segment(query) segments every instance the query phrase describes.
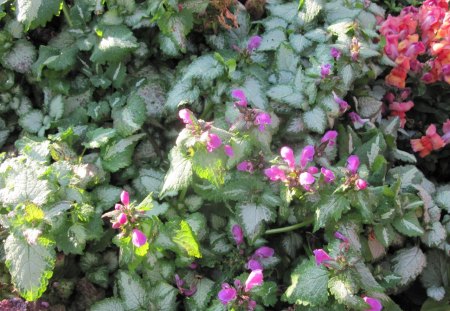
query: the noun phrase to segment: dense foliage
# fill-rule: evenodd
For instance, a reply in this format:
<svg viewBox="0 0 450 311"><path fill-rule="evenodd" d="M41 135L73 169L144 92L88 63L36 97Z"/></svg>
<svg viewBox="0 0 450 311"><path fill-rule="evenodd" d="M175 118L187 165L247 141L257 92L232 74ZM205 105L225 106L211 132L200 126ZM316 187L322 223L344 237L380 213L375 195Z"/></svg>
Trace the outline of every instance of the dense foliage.
<svg viewBox="0 0 450 311"><path fill-rule="evenodd" d="M450 127L450 11L446 0L407 1L319 0L284 1L277 0L0 0L0 309L11 310L274 310L448 310L450 299L450 195L449 157Z"/></svg>

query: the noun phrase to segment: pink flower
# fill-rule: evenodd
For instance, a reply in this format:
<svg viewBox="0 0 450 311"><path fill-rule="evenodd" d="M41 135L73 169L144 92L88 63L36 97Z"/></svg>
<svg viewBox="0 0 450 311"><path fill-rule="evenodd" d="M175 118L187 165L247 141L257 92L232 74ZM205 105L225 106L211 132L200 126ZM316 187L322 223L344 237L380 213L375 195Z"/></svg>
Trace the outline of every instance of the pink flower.
<svg viewBox="0 0 450 311"><path fill-rule="evenodd" d="M259 113L258 113L254 121L255 125L259 125L258 129L262 132L263 131L265 130L265 126L268 125L270 125L272 122L270 115L270 114L263 112Z"/></svg>
<svg viewBox="0 0 450 311"><path fill-rule="evenodd" d="M120 213L117 219L117 222L121 225L125 225L123 224L127 223L127 215L125 213L121 213L121 215Z"/></svg>
<svg viewBox="0 0 450 311"><path fill-rule="evenodd" d="M363 127L365 123L369 121L369 119L365 119L361 118L358 114L354 112L350 112L348 115L353 124L353 125L355 128L356 129L362 128Z"/></svg>
<svg viewBox="0 0 450 311"><path fill-rule="evenodd" d="M328 255L327 251L326 253L323 249L317 249L313 251L315 258L316 263L317 265L321 265L324 261L329 261L333 259Z"/></svg>
<svg viewBox="0 0 450 311"><path fill-rule="evenodd" d="M315 181L315 179L313 175L308 172L304 172L300 174L299 179L300 184L307 190L311 189L310 188L310 185L314 183Z"/></svg>
<svg viewBox="0 0 450 311"><path fill-rule="evenodd" d="M255 50L260 46L262 39L260 36L255 35L250 38L248 42L247 47L248 52L252 53Z"/></svg>
<svg viewBox="0 0 450 311"><path fill-rule="evenodd" d="M264 170L265 175L272 181L279 181L277 180L285 181L286 179L285 173L283 170L276 166L271 166L271 167Z"/></svg>
<svg viewBox="0 0 450 311"><path fill-rule="evenodd" d="M274 254L274 249L271 248L266 246L262 246L255 251L254 255L255 255L262 258L268 258L273 256Z"/></svg>
<svg viewBox="0 0 450 311"><path fill-rule="evenodd" d="M359 157L356 155L352 155L348 157L347 162L347 168L352 174L356 174L357 171L359 167L360 163Z"/></svg>
<svg viewBox="0 0 450 311"><path fill-rule="evenodd" d="M315 152L314 147L315 146L309 145L305 147L304 147L302 151L300 160L300 164L302 168L305 168L308 163L313 160Z"/></svg>
<svg viewBox="0 0 450 311"><path fill-rule="evenodd" d="M321 140L322 143L328 142L328 145L331 147L335 145L336 139L338 135L337 131L327 131L324 135Z"/></svg>
<svg viewBox="0 0 450 311"><path fill-rule="evenodd" d="M326 64L322 65L320 70L321 78L324 79L328 76L330 75L332 66L330 65L332 64Z"/></svg>
<svg viewBox="0 0 450 311"><path fill-rule="evenodd" d="M235 300L237 296L237 290L232 287L230 287L230 285L226 283L222 284L222 290L218 292L218 297L222 304L226 305L227 304L231 301Z"/></svg>
<svg viewBox="0 0 450 311"><path fill-rule="evenodd" d="M333 172L330 170L322 167L321 170L322 175L323 173L325 183L331 183L335 180L335 176Z"/></svg>
<svg viewBox="0 0 450 311"><path fill-rule="evenodd" d="M232 228L232 234L235 241L237 245L237 246L241 245L244 241L243 231L241 227L238 225L234 225Z"/></svg>
<svg viewBox="0 0 450 311"><path fill-rule="evenodd" d="M312 174L316 174L320 171L319 170L316 166L312 166L308 168L307 171L308 173Z"/></svg>
<svg viewBox="0 0 450 311"><path fill-rule="evenodd" d="M232 97L238 100L238 101L235 102L236 105L244 107L247 107L248 104L244 91L239 89L233 89L231 93Z"/></svg>
<svg viewBox="0 0 450 311"><path fill-rule="evenodd" d="M126 191L122 191L121 195L120 196L121 202L124 204L122 205L128 206L129 204L129 193Z"/></svg>
<svg viewBox="0 0 450 311"><path fill-rule="evenodd" d="M216 149L221 146L222 142L220 138L216 134L210 133L208 135L207 142L207 146L206 144L207 150L208 152L212 152Z"/></svg>
<svg viewBox="0 0 450 311"><path fill-rule="evenodd" d="M245 283L245 289L244 287L245 292L246 292L250 291L253 287L258 286L260 286L263 282L263 274L261 269L256 269L258 270L253 270L250 274Z"/></svg>
<svg viewBox="0 0 450 311"><path fill-rule="evenodd" d="M286 146L285 146L281 148L280 153L281 157L283 158L290 168L294 168L295 166L295 161L294 154L292 149Z"/></svg>
<svg viewBox="0 0 450 311"><path fill-rule="evenodd" d="M224 147L224 151L225 153L228 157L232 157L234 156L234 152L233 148L229 145L225 145Z"/></svg>
<svg viewBox="0 0 450 311"><path fill-rule="evenodd" d="M331 56L337 60L341 57L341 52L336 48L332 47L330 51Z"/></svg>
<svg viewBox="0 0 450 311"><path fill-rule="evenodd" d="M366 296L362 298L370 307L369 309L365 309L365 311L380 311L384 308L383 307L380 301L377 299L370 297Z"/></svg>
<svg viewBox="0 0 450 311"><path fill-rule="evenodd" d="M185 109L181 109L178 114L180 119L186 124L192 124L193 122L191 116L192 116L192 112L188 109L184 108Z"/></svg>
<svg viewBox="0 0 450 311"><path fill-rule="evenodd" d="M122 210L124 208L122 204L116 203L115 206L115 210Z"/></svg>
<svg viewBox="0 0 450 311"><path fill-rule="evenodd" d="M338 97L336 93L333 90L332 94L333 94L334 101L339 104L341 113L345 113L346 111L350 109L350 105L344 100L342 98Z"/></svg>
<svg viewBox="0 0 450 311"><path fill-rule="evenodd" d="M343 242L347 242L348 243L349 241L347 237L346 237L341 233L337 231L334 234L335 237L343 241Z"/></svg>
<svg viewBox="0 0 450 311"><path fill-rule="evenodd" d="M147 239L144 233L137 229L133 229L132 234L132 242L136 247L140 247L144 245L147 241Z"/></svg>
<svg viewBox="0 0 450 311"><path fill-rule="evenodd" d="M366 181L362 179L357 179L355 183L355 187L357 191L366 189L368 185Z"/></svg>
<svg viewBox="0 0 450 311"><path fill-rule="evenodd" d="M253 163L249 161L244 161L240 163L237 166L238 171L245 171L251 173L253 173L254 170Z"/></svg>
<svg viewBox="0 0 450 311"><path fill-rule="evenodd" d="M444 133L444 136L443 134L442 138L445 144L448 144L450 141L450 119L447 119L447 120L443 125L442 129Z"/></svg>
<svg viewBox="0 0 450 311"><path fill-rule="evenodd" d="M261 264L258 260L252 259L250 259L247 263L247 268L253 271L254 270L262 270L263 268Z"/></svg>

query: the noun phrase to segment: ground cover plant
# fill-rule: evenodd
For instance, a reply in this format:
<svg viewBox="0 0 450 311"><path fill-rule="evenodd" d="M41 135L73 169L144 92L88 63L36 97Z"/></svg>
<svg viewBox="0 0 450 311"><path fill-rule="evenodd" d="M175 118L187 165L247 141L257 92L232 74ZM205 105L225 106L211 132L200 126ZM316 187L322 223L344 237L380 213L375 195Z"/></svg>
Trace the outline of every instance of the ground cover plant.
<svg viewBox="0 0 450 311"><path fill-rule="evenodd" d="M450 303L450 176L448 172L450 132L450 13L447 1L271 0L32 0L0 0L0 310L407 310L448 310Z"/></svg>

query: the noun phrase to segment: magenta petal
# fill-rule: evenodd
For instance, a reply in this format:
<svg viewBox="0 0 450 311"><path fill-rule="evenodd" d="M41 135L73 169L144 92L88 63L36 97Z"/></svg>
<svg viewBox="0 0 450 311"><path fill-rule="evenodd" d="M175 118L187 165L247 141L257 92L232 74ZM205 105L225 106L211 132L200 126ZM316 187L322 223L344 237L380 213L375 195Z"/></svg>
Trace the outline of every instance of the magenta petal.
<svg viewBox="0 0 450 311"><path fill-rule="evenodd" d="M225 153L228 157L232 157L234 156L234 152L233 148L229 145L225 145L224 147L224 151Z"/></svg>
<svg viewBox="0 0 450 311"><path fill-rule="evenodd" d="M268 258L273 256L274 254L274 249L271 248L266 246L262 246L256 250L254 254L259 257L264 258Z"/></svg>
<svg viewBox="0 0 450 311"><path fill-rule="evenodd" d="M191 117L192 113L189 109L183 108L185 109L181 109L178 114L180 119L186 124L191 124L193 123Z"/></svg>
<svg viewBox="0 0 450 311"><path fill-rule="evenodd" d="M120 196L121 201L123 205L128 206L129 204L129 193L126 191L122 191L121 195Z"/></svg>
<svg viewBox="0 0 450 311"><path fill-rule="evenodd" d="M314 146L310 145L304 147L302 151L300 160L300 164L302 168L305 168L308 163L313 160L315 152Z"/></svg>
<svg viewBox="0 0 450 311"><path fill-rule="evenodd" d="M242 228L238 225L234 225L232 228L232 234L235 241L238 246L244 242L243 232Z"/></svg>
<svg viewBox="0 0 450 311"><path fill-rule="evenodd" d="M352 155L348 157L347 162L347 166L346 166L349 171L353 174L355 174L357 171L360 165L359 157L356 155Z"/></svg>
<svg viewBox="0 0 450 311"><path fill-rule="evenodd" d="M281 157L283 158L290 168L294 168L295 166L295 161L294 154L292 149L286 146L285 146L281 148L280 153Z"/></svg>
<svg viewBox="0 0 450 311"><path fill-rule="evenodd" d="M237 89L233 89L235 90L232 90L231 94L233 98L237 99L239 100L235 103L240 106L245 107L248 105L247 99L243 90Z"/></svg>
<svg viewBox="0 0 450 311"><path fill-rule="evenodd" d="M260 262L254 259L250 259L247 264L247 268L253 271L254 270L262 270L263 268Z"/></svg>
<svg viewBox="0 0 450 311"><path fill-rule="evenodd" d="M315 179L313 175L308 172L302 172L299 177L299 181L302 186L308 186L314 183L315 181Z"/></svg>
<svg viewBox="0 0 450 311"><path fill-rule="evenodd" d="M231 301L237 298L237 293L235 289L231 287L227 287L229 288L224 288L218 293L218 297L222 304L226 305L227 304Z"/></svg>
<svg viewBox="0 0 450 311"><path fill-rule="evenodd" d="M255 35L250 38L247 45L247 49L250 53L257 49L260 46L262 39L260 36Z"/></svg>
<svg viewBox="0 0 450 311"><path fill-rule="evenodd" d="M259 125L258 129L259 129L261 132L265 130L265 126L268 125L270 125L272 122L270 115L270 114L263 112L262 113L258 113L254 121L255 125Z"/></svg>
<svg viewBox="0 0 450 311"><path fill-rule="evenodd" d="M361 179L357 179L355 183L355 186L356 190L363 190L367 188L368 184L365 180Z"/></svg>
<svg viewBox="0 0 450 311"><path fill-rule="evenodd" d="M337 131L327 131L324 135L321 140L322 143L327 142L330 147L334 145L336 141L336 139L338 135Z"/></svg>
<svg viewBox="0 0 450 311"><path fill-rule="evenodd" d="M207 147L208 152L212 152L219 147L222 143L221 139L215 134L210 133L208 136Z"/></svg>
<svg viewBox="0 0 450 311"><path fill-rule="evenodd" d="M324 181L327 183L330 183L334 181L335 180L335 176L333 172L330 170L322 167L321 169L321 173L322 173L324 177Z"/></svg>
<svg viewBox="0 0 450 311"><path fill-rule="evenodd" d="M133 229L132 236L132 242L136 247L140 247L144 245L147 241L147 239L143 232L137 229Z"/></svg>
<svg viewBox="0 0 450 311"><path fill-rule="evenodd" d="M343 241L344 242L349 242L348 238L346 237L341 233L337 231L334 233L334 237L335 237Z"/></svg>
<svg viewBox="0 0 450 311"><path fill-rule="evenodd" d="M322 264L323 261L327 261L331 260L331 258L328 254L327 252L326 252L322 249L317 249L313 251L315 258L316 264L318 265Z"/></svg>
<svg viewBox="0 0 450 311"><path fill-rule="evenodd" d="M287 179L283 170L276 166L271 166L271 167L264 170L265 175L272 181L277 181L279 180L284 181Z"/></svg>
<svg viewBox="0 0 450 311"><path fill-rule="evenodd" d="M247 292L250 291L253 287L261 285L263 282L263 273L261 269L256 269L258 270L253 270L250 274L245 283L245 289L243 289Z"/></svg>
<svg viewBox="0 0 450 311"><path fill-rule="evenodd" d="M125 213L121 213L121 215L120 213L117 219L117 222L121 224L122 225L126 223L127 221L127 215Z"/></svg>
<svg viewBox="0 0 450 311"><path fill-rule="evenodd" d="M307 171L308 173L312 174L316 174L320 171L319 170L317 167L313 166L312 166L308 168Z"/></svg>
<svg viewBox="0 0 450 311"><path fill-rule="evenodd" d="M365 309L365 311L380 311L384 308L383 307L381 303L378 299L365 296L367 297L363 297L363 299L370 307L369 309Z"/></svg>
<svg viewBox="0 0 450 311"><path fill-rule="evenodd" d="M336 59L336 60L340 58L341 54L341 52L336 48L332 47L330 51L331 56Z"/></svg>
<svg viewBox="0 0 450 311"><path fill-rule="evenodd" d="M244 161L240 163L237 166L238 171L244 171L252 173L254 170L253 163L249 161Z"/></svg>

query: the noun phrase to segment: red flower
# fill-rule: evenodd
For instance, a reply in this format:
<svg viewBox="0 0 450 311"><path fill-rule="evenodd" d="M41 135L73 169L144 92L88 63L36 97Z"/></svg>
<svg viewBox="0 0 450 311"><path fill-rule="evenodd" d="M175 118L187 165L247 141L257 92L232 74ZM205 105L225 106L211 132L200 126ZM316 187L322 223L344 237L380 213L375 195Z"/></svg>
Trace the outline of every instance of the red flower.
<svg viewBox="0 0 450 311"><path fill-rule="evenodd" d="M425 137L424 135L419 139L411 139L411 145L414 152L419 152L419 156L423 158L424 157L430 154L433 150L437 150L445 146L445 142L440 135L436 133L436 128L434 124L433 124L428 127Z"/></svg>

